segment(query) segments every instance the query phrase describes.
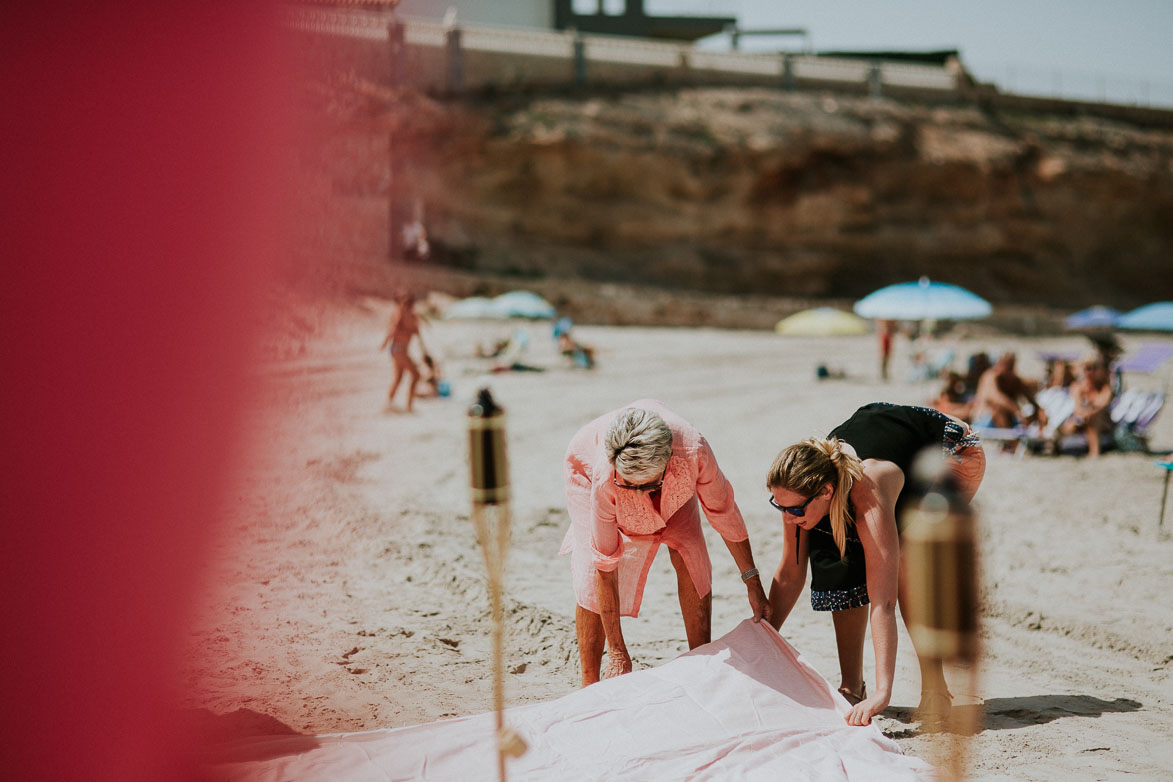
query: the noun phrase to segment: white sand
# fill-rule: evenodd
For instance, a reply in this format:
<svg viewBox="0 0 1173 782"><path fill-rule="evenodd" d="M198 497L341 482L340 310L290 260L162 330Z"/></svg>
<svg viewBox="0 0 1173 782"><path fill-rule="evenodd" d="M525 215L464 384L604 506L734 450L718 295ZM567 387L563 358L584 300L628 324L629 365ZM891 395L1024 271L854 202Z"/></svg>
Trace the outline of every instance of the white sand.
<svg viewBox="0 0 1173 782"><path fill-rule="evenodd" d="M739 499L760 568L772 573L781 552L781 521L765 500L764 473L775 452L800 437L824 433L864 402L880 400L923 404L936 383L877 382L874 337L785 339L765 332L582 327L576 336L600 349L595 372L569 370L554 351L548 324L532 324L529 361L551 367L548 372L486 375L472 348L514 328L502 324L433 323L424 334L455 388L453 399L421 400L412 416L387 409L388 359L377 351L389 306L373 301L316 312L319 328L296 358L264 363L251 429L255 445L243 461L208 579L208 597L190 631L185 706L211 710L209 730L218 737L263 732L329 733L407 725L490 709L489 624L483 565L469 518L465 403L486 379L508 412L515 537L508 568L508 698L511 705L558 697L578 685L568 560L555 556L566 525L560 461L570 436L583 422L641 396L661 399L706 434ZM977 693L952 679L960 703L986 702L985 726L974 742L974 777L988 779L1161 779L1173 770L1173 509L1162 537L1156 525L1164 475L1148 454L1110 454L1098 460L991 454L986 479L977 497L982 533L985 654ZM636 667L655 666L687 650L668 558L662 551L649 578L642 617L623 622ZM879 724L909 752L934 760L939 740L919 733L910 713L919 696L915 658L902 626L894 698ZM835 684L838 672L830 618L811 611L805 594L781 632ZM717 638L747 615L748 606L732 560L709 528L714 571L713 632ZM959 360L975 350L1018 349L1023 373L1038 373L1037 349L1082 349L1081 338L1035 340L991 337L952 343ZM1166 410L1155 426L1155 446L1173 446L1173 414ZM848 380L816 382L814 368L820 361L849 372ZM1132 385L1158 387L1170 379L1165 375L1127 378ZM908 366L900 341L892 366L899 377ZM869 645L864 675L875 681Z"/></svg>

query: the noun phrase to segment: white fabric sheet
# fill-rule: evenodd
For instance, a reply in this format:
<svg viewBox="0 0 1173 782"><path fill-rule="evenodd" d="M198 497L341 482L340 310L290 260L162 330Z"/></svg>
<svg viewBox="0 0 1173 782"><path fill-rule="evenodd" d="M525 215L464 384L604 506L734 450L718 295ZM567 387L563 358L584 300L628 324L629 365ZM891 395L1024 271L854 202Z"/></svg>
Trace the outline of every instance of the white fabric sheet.
<svg viewBox="0 0 1173 782"><path fill-rule="evenodd" d="M555 700L509 709L505 720L529 745L528 753L507 763L509 780L813 780L914 780L938 778L936 770L920 759L903 755L897 745L874 726L850 727L844 721L848 704L773 628L746 620L720 639L658 667L604 681ZM224 748L222 761L211 768L214 777L235 780L315 782L387 782L391 780L495 780L497 776L493 713L396 729L323 736L290 736L242 741Z"/></svg>

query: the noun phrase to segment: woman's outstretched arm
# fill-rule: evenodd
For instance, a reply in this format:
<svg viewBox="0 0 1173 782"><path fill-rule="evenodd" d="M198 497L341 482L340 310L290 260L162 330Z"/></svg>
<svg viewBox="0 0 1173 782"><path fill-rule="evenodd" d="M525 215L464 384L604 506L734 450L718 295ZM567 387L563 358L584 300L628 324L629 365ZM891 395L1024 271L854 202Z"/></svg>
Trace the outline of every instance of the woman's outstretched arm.
<svg viewBox="0 0 1173 782"><path fill-rule="evenodd" d="M772 581L769 592L770 613L769 622L778 631L793 608L806 583L806 576L809 553L808 532L799 529L797 537L794 533L795 527L783 524L783 554Z"/></svg>
<svg viewBox="0 0 1173 782"><path fill-rule="evenodd" d="M869 600L869 617L875 657L875 690L871 696L853 707L847 718L849 725L866 725L890 703L893 686L897 645L896 609L898 599L899 541L895 515L895 502L904 483L904 477L900 469L890 462L864 462L864 477L855 483L851 496L856 512L856 526L863 547L867 570L867 588Z"/></svg>

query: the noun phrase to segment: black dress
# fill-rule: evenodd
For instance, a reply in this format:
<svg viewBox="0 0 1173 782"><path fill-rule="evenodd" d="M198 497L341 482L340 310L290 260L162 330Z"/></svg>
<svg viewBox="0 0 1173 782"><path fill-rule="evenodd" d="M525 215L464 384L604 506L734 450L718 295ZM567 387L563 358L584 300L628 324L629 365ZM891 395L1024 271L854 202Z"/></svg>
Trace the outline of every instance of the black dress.
<svg viewBox="0 0 1173 782"><path fill-rule="evenodd" d="M926 447L938 447L951 454L965 444L965 430L948 417L930 408L879 403L871 403L860 408L846 421L833 429L828 435L852 445L861 460L874 459L892 462L907 476L917 455ZM848 524L846 552L842 556L834 541L828 514L808 533L812 608L817 611L836 611L868 604L864 551L853 522ZM908 494L903 488L895 503L898 523ZM849 511L854 517L854 510L849 504Z"/></svg>

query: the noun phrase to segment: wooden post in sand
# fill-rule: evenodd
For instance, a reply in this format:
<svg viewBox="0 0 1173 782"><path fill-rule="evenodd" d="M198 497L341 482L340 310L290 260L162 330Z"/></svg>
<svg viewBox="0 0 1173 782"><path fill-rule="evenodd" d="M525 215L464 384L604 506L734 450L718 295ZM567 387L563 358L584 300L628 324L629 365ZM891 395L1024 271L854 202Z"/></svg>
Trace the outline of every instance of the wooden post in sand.
<svg viewBox="0 0 1173 782"><path fill-rule="evenodd" d="M526 745L519 735L505 727L504 720L503 580L510 537L509 489L504 410L495 403L488 389L480 389L476 402L468 410L472 511L478 542L484 554L487 572L493 629L493 646L492 657L499 780L506 781L506 756L518 757L526 751Z"/></svg>
<svg viewBox="0 0 1173 782"><path fill-rule="evenodd" d="M920 660L963 665L970 673L969 690L977 693L979 652L979 581L977 555L976 514L954 492L943 463L938 459L919 461L914 469L914 481L925 487L923 496L904 516L902 579L907 587L908 603L907 627ZM980 727L982 710L976 706L933 710L933 704L922 703L921 723L922 731L943 731L940 757L933 762L946 761L952 782L964 779L966 765L965 743Z"/></svg>

